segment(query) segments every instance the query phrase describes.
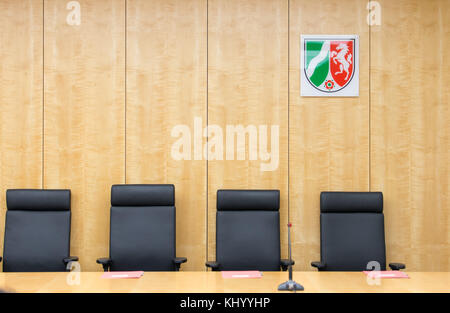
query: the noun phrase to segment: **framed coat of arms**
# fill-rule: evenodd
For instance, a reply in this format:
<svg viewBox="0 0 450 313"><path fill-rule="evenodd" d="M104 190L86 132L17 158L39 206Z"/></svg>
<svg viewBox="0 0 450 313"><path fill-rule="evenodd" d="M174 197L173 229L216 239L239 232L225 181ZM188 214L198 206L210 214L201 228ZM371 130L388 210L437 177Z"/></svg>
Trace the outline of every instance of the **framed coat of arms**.
<svg viewBox="0 0 450 313"><path fill-rule="evenodd" d="M301 35L301 45L300 49L301 53L300 59L301 85L301 96L322 97L355 97L359 96L359 37L356 35Z"/></svg>

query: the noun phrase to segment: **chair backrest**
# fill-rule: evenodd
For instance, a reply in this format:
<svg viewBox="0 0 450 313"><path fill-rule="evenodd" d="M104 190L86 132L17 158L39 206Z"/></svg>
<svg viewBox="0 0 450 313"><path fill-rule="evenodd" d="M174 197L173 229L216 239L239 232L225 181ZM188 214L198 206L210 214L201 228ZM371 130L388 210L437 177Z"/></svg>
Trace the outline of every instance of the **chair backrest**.
<svg viewBox="0 0 450 313"><path fill-rule="evenodd" d="M380 266L380 270L385 270L386 266L385 247L384 221L383 210L383 196L381 192L322 192L320 199L321 249L321 261L326 264L325 270L334 271L359 271L366 270L369 262L374 261L378 262Z"/></svg>
<svg viewBox="0 0 450 313"><path fill-rule="evenodd" d="M134 270L153 271L170 271L175 270L173 259L175 255L175 232L176 228L175 205L175 190L174 185L113 185L111 191L110 251L110 256L112 260L111 271L130 271Z"/></svg>
<svg viewBox="0 0 450 313"><path fill-rule="evenodd" d="M5 228L4 245L3 272L50 272L65 271L65 266L63 259L70 255L70 234L71 214L70 210L71 196L70 190L56 190L17 189L7 190L6 195L7 208Z"/></svg>
<svg viewBox="0 0 450 313"><path fill-rule="evenodd" d="M219 270L247 270L280 271L280 232L279 205L280 195L279 190L218 190L217 195L216 236L216 260L220 265Z"/></svg>

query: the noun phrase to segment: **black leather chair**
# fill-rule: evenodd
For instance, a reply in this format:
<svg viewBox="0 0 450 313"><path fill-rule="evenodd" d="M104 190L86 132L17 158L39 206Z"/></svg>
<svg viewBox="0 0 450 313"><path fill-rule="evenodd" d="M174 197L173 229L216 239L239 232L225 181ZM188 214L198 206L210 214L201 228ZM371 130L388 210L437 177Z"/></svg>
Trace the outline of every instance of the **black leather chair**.
<svg viewBox="0 0 450 313"><path fill-rule="evenodd" d="M149 271L178 271L182 263L186 262L187 258L176 258L176 227L175 190L174 185L113 185L111 191L110 251L110 257L98 259L97 262L103 266L104 271L132 271L136 270Z"/></svg>
<svg viewBox="0 0 450 313"><path fill-rule="evenodd" d="M290 260L280 260L280 229L279 208L280 194L279 190L217 190L216 236L216 262L206 262L206 266L214 271L225 270L248 270L271 271L287 270Z"/></svg>
<svg viewBox="0 0 450 313"><path fill-rule="evenodd" d="M71 199L70 190L48 190L26 189L15 189L6 191L7 207L4 240L3 272L53 272L68 271L67 266L70 262L78 261L78 257L69 257L70 253Z"/></svg>
<svg viewBox="0 0 450 313"><path fill-rule="evenodd" d="M311 262L311 265L321 271L359 271L377 269L367 265L372 261L378 262L380 266L379 270L386 270L384 219L383 210L383 194L379 192L322 192L320 200L321 250L321 262ZM405 269L405 265L401 263L390 263L389 267L393 270Z"/></svg>

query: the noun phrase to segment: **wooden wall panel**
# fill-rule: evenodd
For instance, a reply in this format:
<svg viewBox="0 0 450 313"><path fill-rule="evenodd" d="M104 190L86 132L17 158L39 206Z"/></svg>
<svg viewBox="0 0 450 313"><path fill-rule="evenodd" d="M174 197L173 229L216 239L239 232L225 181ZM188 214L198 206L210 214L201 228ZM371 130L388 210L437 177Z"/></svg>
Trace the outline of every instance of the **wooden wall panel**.
<svg viewBox="0 0 450 313"><path fill-rule="evenodd" d="M290 0L290 56L289 69L290 91L290 143L290 215L293 226L293 257L296 261L295 270L311 270L310 261L320 260L320 248L319 199L321 191L368 191L369 183L369 27L366 21L366 1L356 0ZM360 96L356 98L312 98L300 97L300 34L356 34L360 36Z"/></svg>
<svg viewBox="0 0 450 313"><path fill-rule="evenodd" d="M448 57L450 49L450 2L445 0L405 0L387 1L380 1L382 9L382 24L372 28L371 39L371 100L371 134L372 138L371 153L371 189L384 191L387 250L387 257L389 261L405 262L409 271L449 271L450 262L450 216L449 212L450 198L449 172L450 156L450 114L449 110L450 88L450 62Z"/></svg>
<svg viewBox="0 0 450 313"><path fill-rule="evenodd" d="M72 224L71 253L80 256L82 271L100 271L101 267L95 263L96 258L109 255L109 239L110 189L112 184L125 182L125 99L125 0L79 0L81 7L81 26L71 26L66 23L66 18L69 12L66 8L67 1L57 0L46 0L44 4L45 8L45 56L44 65L45 69L44 138L44 188L70 188L72 192Z"/></svg>
<svg viewBox="0 0 450 313"><path fill-rule="evenodd" d="M218 189L281 189L281 222L282 256L286 256L287 248L287 238L286 229L288 210L288 171L287 155L288 119L288 2L284 0L209 0L208 52L208 126L219 125L225 138L227 125L257 126L262 125L275 125L279 126L279 165L274 171L261 171L261 164L268 161L250 160L248 147L245 160L233 160L208 160L208 258L215 261L215 236L216 194ZM271 132L269 130L268 137L269 152Z"/></svg>
<svg viewBox="0 0 450 313"><path fill-rule="evenodd" d="M171 130L178 125L187 125L193 133L195 117L200 118L206 125L206 58L207 4L206 0L188 0L184 1L170 0L128 0L127 93L127 144L126 155L127 183L169 183L175 185L177 217L177 255L188 257L188 263L182 266L182 270L203 270L206 257L206 160L193 160L193 153L190 160L175 160L171 154L172 146L178 138L171 137Z"/></svg>
<svg viewBox="0 0 450 313"><path fill-rule="evenodd" d="M0 257L3 254L4 227L6 208L5 194L8 188L40 188L42 181L42 71L43 67L42 38L42 2L29 0L18 0L12 1L0 0L0 19L1 23L0 34L0 151Z"/></svg>
<svg viewBox="0 0 450 313"><path fill-rule="evenodd" d="M80 256L83 271L101 271L94 259L108 255L110 186L115 183L174 183L176 187L177 222L177 254L190 258L183 270L203 270L205 259L215 260L215 221L217 188L274 188L281 190L282 255L286 256L286 224L289 214L293 225L295 270L312 270L309 263L320 258L319 195L322 190L382 190L385 198L387 261L404 261L410 271L448 271L450 267L449 194L450 134L448 52L450 48L450 2L446 0L380 0L383 24L369 28L366 22L366 0L138 0L81 0L81 25L69 26L66 21L69 12L66 0L0 0L0 123L0 250L3 245L6 188L72 188L72 253ZM219 125L226 140L226 125L280 125L279 166L275 171L261 172L261 160L215 160L174 160L171 155L173 126L185 124L193 131L195 117L202 118L203 125ZM360 98L300 98L300 34L360 34ZM193 142L191 156L195 153Z"/></svg>

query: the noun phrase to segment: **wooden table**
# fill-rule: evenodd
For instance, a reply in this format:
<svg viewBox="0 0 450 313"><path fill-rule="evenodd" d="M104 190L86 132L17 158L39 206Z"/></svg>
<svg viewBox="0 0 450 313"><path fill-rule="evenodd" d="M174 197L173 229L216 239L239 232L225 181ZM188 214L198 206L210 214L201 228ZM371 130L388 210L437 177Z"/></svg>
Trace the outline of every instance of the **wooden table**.
<svg viewBox="0 0 450 313"><path fill-rule="evenodd" d="M248 292L257 293L268 293L277 292L277 286L288 278L286 272L264 272L261 279L223 279L220 272L147 272L139 279L101 279L102 272L83 272L79 274L80 284L69 285L67 281L71 281L76 276L68 276L68 273L0 273L0 288L10 292L39 293L96 293L159 292L166 293L170 292L185 293L244 293ZM366 276L360 272L294 272L294 279L305 287L305 292L441 292L450 293L450 272L409 272L410 279L381 279L379 285L368 285Z"/></svg>

